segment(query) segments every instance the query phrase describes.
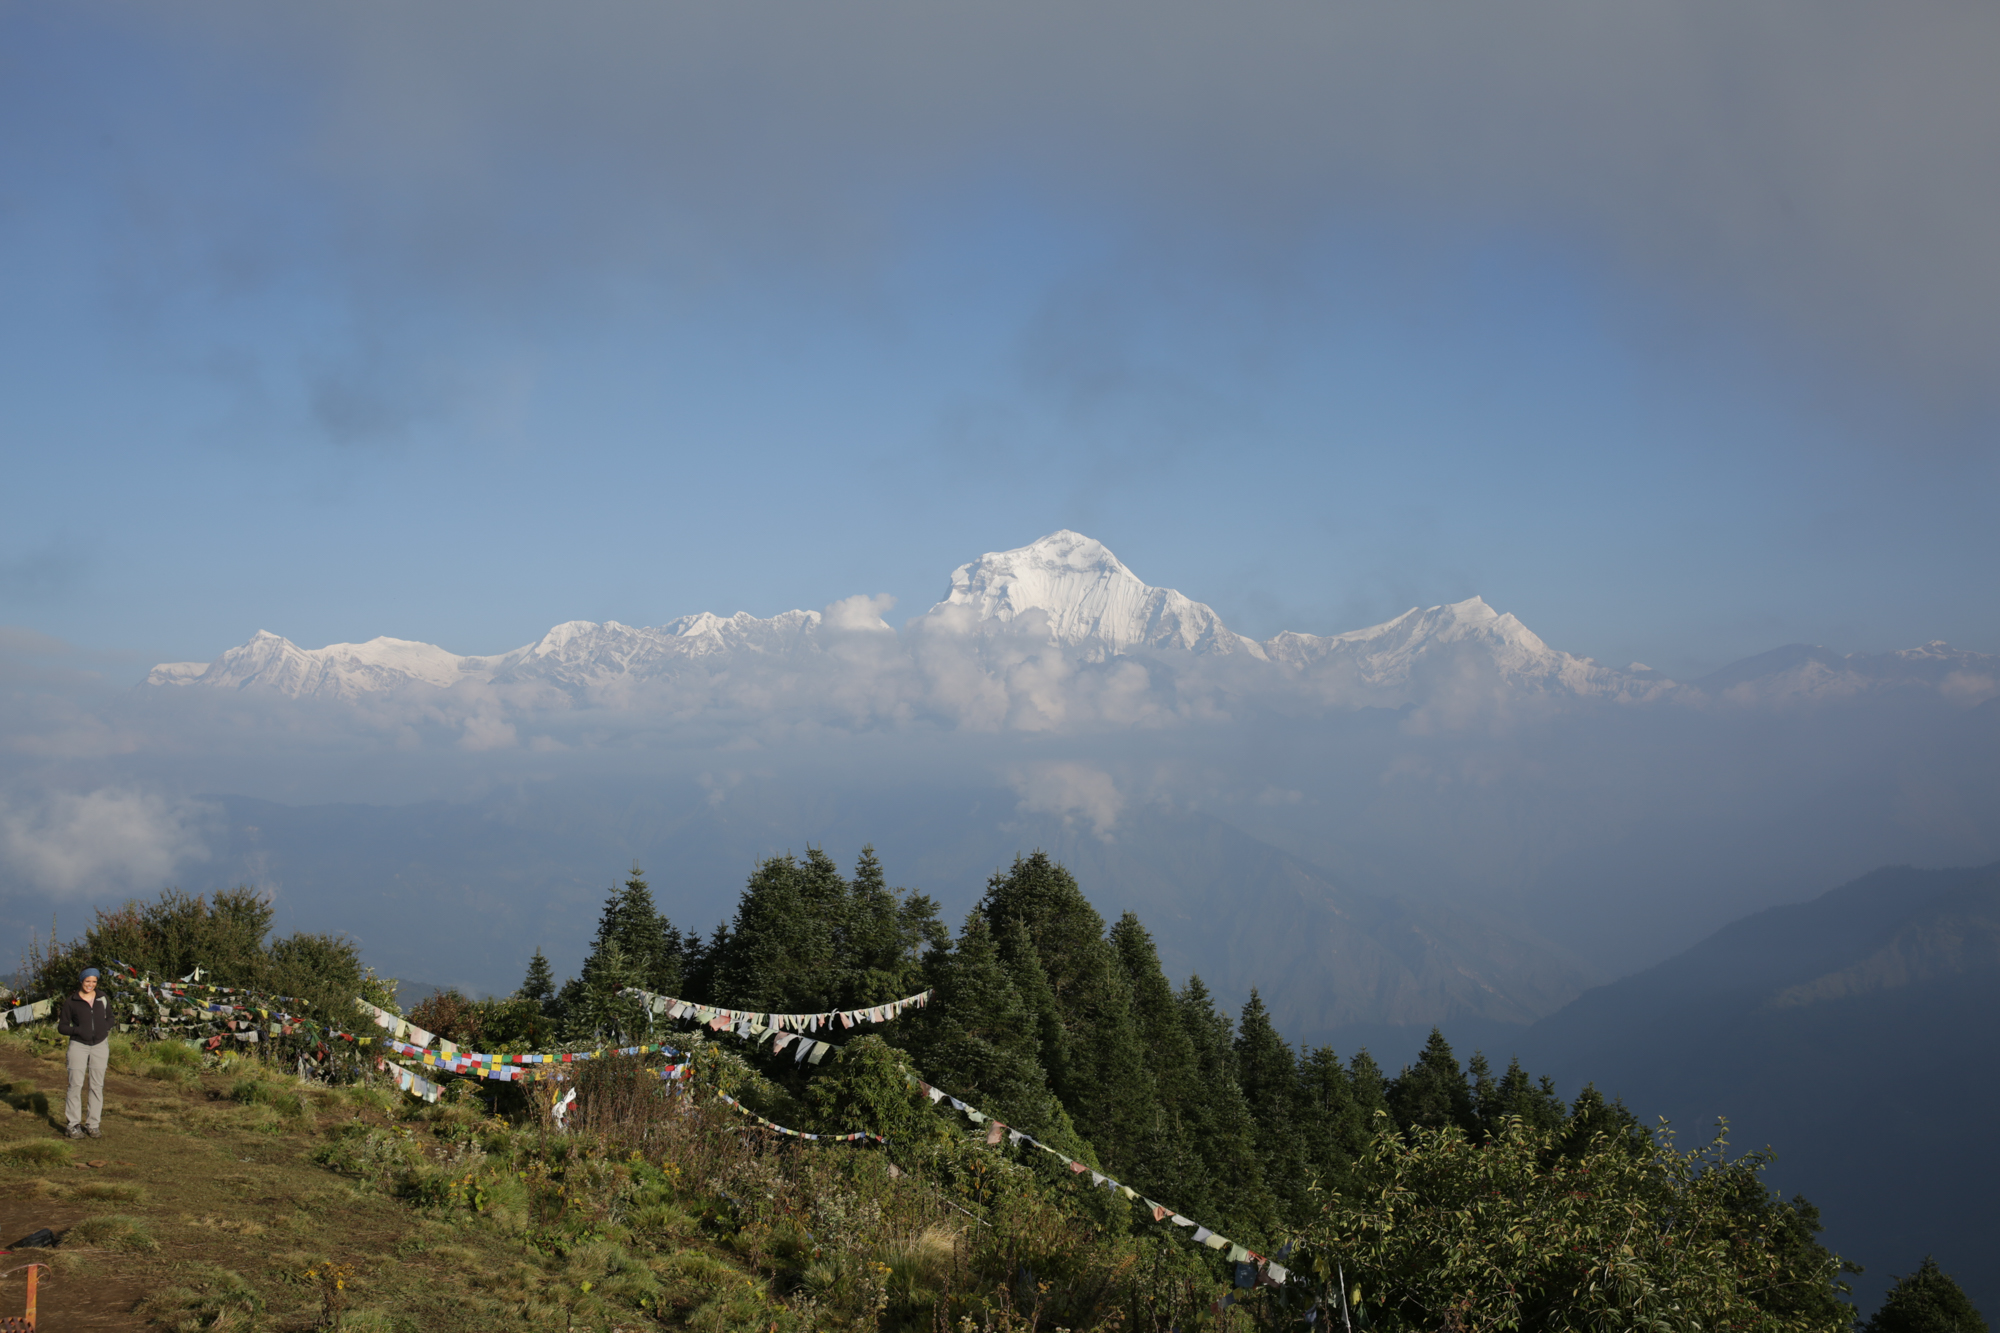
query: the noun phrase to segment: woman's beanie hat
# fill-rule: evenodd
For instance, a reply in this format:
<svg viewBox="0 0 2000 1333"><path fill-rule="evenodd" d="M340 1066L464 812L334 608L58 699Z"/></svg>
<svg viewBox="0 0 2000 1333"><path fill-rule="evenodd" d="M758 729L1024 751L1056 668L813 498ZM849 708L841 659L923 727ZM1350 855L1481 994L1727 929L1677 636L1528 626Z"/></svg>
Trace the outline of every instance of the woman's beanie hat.
<svg viewBox="0 0 2000 1333"><path fill-rule="evenodd" d="M87 968L82 971L80 979L97 977L101 976L99 969L93 967Z"/></svg>

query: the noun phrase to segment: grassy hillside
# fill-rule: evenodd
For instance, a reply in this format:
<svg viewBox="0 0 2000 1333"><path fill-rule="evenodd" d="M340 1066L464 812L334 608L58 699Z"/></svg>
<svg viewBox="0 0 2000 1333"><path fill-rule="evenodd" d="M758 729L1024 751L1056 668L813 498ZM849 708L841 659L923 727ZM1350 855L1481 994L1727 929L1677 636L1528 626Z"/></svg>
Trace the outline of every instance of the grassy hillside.
<svg viewBox="0 0 2000 1333"><path fill-rule="evenodd" d="M894 1170L883 1153L849 1145L797 1145L758 1131L723 1108L647 1115L638 1096L600 1099L596 1123L554 1134L531 1112L499 1119L460 1082L463 1099L428 1106L379 1085L317 1086L231 1054L204 1057L178 1042L143 1046L115 1036L101 1140L61 1140L61 1045L34 1030L0 1034L0 1224L6 1242L47 1226L61 1237L54 1251L16 1252L5 1269L39 1257L55 1268L40 1296L45 1329L644 1329L1033 1328L1036 1306L1043 1326L1189 1326L1222 1290L1184 1242L1126 1238L1094 1224L1064 1181L1038 1181L988 1153L965 1170L1014 1174L1013 1180L960 1180L983 1218L954 1207L934 1179ZM1257 1292L1251 1300L1202 1325L1252 1328ZM0 1313L19 1313L23 1277L0 1280Z"/></svg>

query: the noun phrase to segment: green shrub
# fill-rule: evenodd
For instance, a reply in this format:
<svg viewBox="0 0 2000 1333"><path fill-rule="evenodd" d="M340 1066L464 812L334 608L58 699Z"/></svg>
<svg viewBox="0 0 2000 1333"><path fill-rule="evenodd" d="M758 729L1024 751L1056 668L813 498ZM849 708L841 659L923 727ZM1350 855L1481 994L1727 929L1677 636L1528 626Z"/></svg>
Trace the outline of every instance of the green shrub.
<svg viewBox="0 0 2000 1333"><path fill-rule="evenodd" d="M398 1178L424 1165L423 1154L406 1130L354 1124L343 1127L332 1140L313 1151L311 1160L339 1173L373 1181Z"/></svg>
<svg viewBox="0 0 2000 1333"><path fill-rule="evenodd" d="M914 1143L941 1135L941 1123L922 1094L910 1083L908 1057L872 1032L852 1039L842 1046L823 1072L808 1085L807 1096L815 1111L818 1128L830 1133L863 1132L882 1135L900 1143Z"/></svg>
<svg viewBox="0 0 2000 1333"><path fill-rule="evenodd" d="M396 1109L400 1100L395 1094L380 1086L364 1083L358 1083L342 1089L340 1094L356 1110L373 1111L387 1116Z"/></svg>
<svg viewBox="0 0 2000 1333"><path fill-rule="evenodd" d="M202 1053L197 1043L178 1040L165 1040L146 1044L142 1053L157 1065L180 1067L198 1071L202 1062Z"/></svg>

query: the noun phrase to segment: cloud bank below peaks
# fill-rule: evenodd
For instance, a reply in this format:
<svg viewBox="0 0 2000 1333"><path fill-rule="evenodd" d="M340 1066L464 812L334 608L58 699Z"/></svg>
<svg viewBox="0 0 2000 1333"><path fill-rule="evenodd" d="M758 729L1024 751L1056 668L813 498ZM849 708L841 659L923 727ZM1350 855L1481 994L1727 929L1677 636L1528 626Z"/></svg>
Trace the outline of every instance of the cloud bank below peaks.
<svg viewBox="0 0 2000 1333"><path fill-rule="evenodd" d="M1075 733L1317 715L1367 708L1409 710L1409 726L1450 728L1501 715L1585 707L1696 708L1782 707L1908 691L1963 707L2000 694L2000 660L1935 645L1871 658L1839 657L1822 649L1779 650L1696 682L1677 682L1636 664L1620 671L1549 647L1525 625L1478 599L1409 611L1381 625L1328 637L1287 631L1261 643L1231 631L1208 605L1144 582L1095 539L1062 530L1018 549L984 555L952 572L946 597L897 631L884 620L891 598L860 596L767 618L694 614L652 628L574 620L554 627L534 643L497 656L462 656L428 644L388 638L307 650L266 631L208 663L167 663L154 667L140 693L154 700L239 698L322 706L359 731L392 731L407 745L440 738L466 749L604 744L626 734L682 733L691 742L750 726L784 730Z"/></svg>

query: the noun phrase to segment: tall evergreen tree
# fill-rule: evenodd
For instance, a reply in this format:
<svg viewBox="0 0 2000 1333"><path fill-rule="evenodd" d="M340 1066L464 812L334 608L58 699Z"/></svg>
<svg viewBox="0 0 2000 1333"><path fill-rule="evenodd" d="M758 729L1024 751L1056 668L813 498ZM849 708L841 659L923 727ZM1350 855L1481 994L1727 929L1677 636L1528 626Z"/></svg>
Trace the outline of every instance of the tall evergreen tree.
<svg viewBox="0 0 2000 1333"><path fill-rule="evenodd" d="M684 947L681 934L658 909L642 870L636 863L621 888L612 892L603 909L592 951L601 951L615 939L631 972L640 979L636 984L657 993L677 994L681 985Z"/></svg>
<svg viewBox="0 0 2000 1333"><path fill-rule="evenodd" d="M1387 1112L1388 1082L1378 1064L1364 1046L1349 1062L1349 1080L1356 1105L1374 1133L1376 1112Z"/></svg>
<svg viewBox="0 0 2000 1333"><path fill-rule="evenodd" d="M559 998L564 1035L571 1040L637 1040L650 1029L648 1011L629 989L640 986L644 975L626 953L615 935L606 938L587 958L581 975L566 984Z"/></svg>
<svg viewBox="0 0 2000 1333"><path fill-rule="evenodd" d="M1899 1278L1887 1295L1882 1306L1862 1325L1862 1333L1987 1333L1988 1324L1955 1281L1940 1269L1933 1257L1926 1257L1916 1272Z"/></svg>
<svg viewBox="0 0 2000 1333"><path fill-rule="evenodd" d="M1415 1125L1433 1129L1454 1125L1470 1133L1477 1133L1470 1085L1442 1032L1435 1028L1414 1065L1407 1066L1388 1088L1388 1107L1398 1126L1406 1131Z"/></svg>
<svg viewBox="0 0 2000 1333"><path fill-rule="evenodd" d="M1560 1127L1566 1118L1567 1109L1556 1091L1552 1080L1544 1075L1537 1083L1524 1071L1517 1058L1513 1058L1505 1072L1497 1079L1481 1080L1474 1090L1475 1113L1484 1134L1489 1138L1500 1134L1508 1118L1518 1116L1538 1130L1551 1131Z"/></svg>
<svg viewBox="0 0 2000 1333"><path fill-rule="evenodd" d="M1176 1005L1194 1052L1194 1068L1206 1095L1196 1104L1192 1135L1209 1163L1210 1191L1223 1221L1246 1239L1274 1237L1280 1224L1277 1202L1265 1181L1257 1155L1254 1120L1237 1079L1232 1026L1227 1016L1218 1010L1200 977L1192 976L1176 997Z"/></svg>
<svg viewBox="0 0 2000 1333"><path fill-rule="evenodd" d="M1253 1120L1259 1166L1287 1221L1302 1226L1311 1207L1308 1195L1309 1172L1300 1112L1298 1070L1294 1054L1275 1029L1258 992L1254 988L1243 1012L1234 1044L1237 1078Z"/></svg>
<svg viewBox="0 0 2000 1333"><path fill-rule="evenodd" d="M1082 1147L1039 1062L1034 1020L1007 970L984 918L973 912L955 946L935 942L925 960L924 983L935 991L929 1006L907 1013L886 1037L910 1053L913 1064L929 1082L1050 1144L1075 1151Z"/></svg>
<svg viewBox="0 0 2000 1333"><path fill-rule="evenodd" d="M515 998L534 1002L545 1014L556 997L556 989L552 970L541 948L537 947L529 964L521 987L515 992Z"/></svg>
<svg viewBox="0 0 2000 1333"><path fill-rule="evenodd" d="M627 880L607 896L593 942L580 975L564 984L551 1006L565 1034L572 1039L637 1035L651 1028L644 1004L635 997L618 994L627 987L674 995L682 988L684 943L680 933L657 908L641 869L635 863Z"/></svg>
<svg viewBox="0 0 2000 1333"><path fill-rule="evenodd" d="M1000 927L988 927L994 937L998 956L1013 982L1037 1039L1038 1058L1049 1078L1052 1089L1064 1088L1071 1071L1069 1034L1049 980L1023 921L1010 917Z"/></svg>
<svg viewBox="0 0 2000 1333"><path fill-rule="evenodd" d="M947 938L930 897L887 888L872 849L864 850L851 883L823 850L809 847L803 859L789 855L767 859L751 874L730 927L719 930L702 957L701 976L710 1002L753 1010L801 1012L851 1008L897 998L918 990L926 949Z"/></svg>
<svg viewBox="0 0 2000 1333"><path fill-rule="evenodd" d="M1644 1124L1619 1100L1608 1100L1591 1084L1586 1084L1573 1104L1563 1125L1560 1141L1565 1155L1580 1158L1593 1136L1601 1134L1615 1143L1622 1143L1634 1157L1643 1157L1652 1149L1652 1137Z"/></svg>
<svg viewBox="0 0 2000 1333"><path fill-rule="evenodd" d="M849 888L834 862L821 849L809 847L803 859L788 854L767 859L752 872L727 933L718 937L714 961L714 1002L744 1009L789 1012L830 1010L845 1007L836 939L846 913Z"/></svg>
<svg viewBox="0 0 2000 1333"><path fill-rule="evenodd" d="M1194 1047L1187 1034L1171 986L1162 970L1154 942L1136 915L1128 911L1111 927L1109 940L1118 957L1132 995L1132 1010L1151 1081L1156 1118L1141 1139L1138 1158L1126 1170L1125 1182L1147 1194L1171 1198L1189 1215L1216 1216L1211 1195L1211 1167L1192 1131L1201 1116L1200 1102L1208 1095L1197 1074Z"/></svg>
<svg viewBox="0 0 2000 1333"><path fill-rule="evenodd" d="M1301 1130L1304 1138L1308 1174L1326 1188L1339 1193L1350 1193L1357 1181L1357 1164L1366 1153L1373 1130L1368 1113L1357 1098L1352 1080L1331 1047L1323 1046L1311 1050L1299 1063L1299 1097Z"/></svg>
<svg viewBox="0 0 2000 1333"><path fill-rule="evenodd" d="M1011 923L1024 930L1048 985L1066 1041L1058 1045L1061 1064L1044 1060L1057 1092L1079 1130L1115 1173L1136 1163L1144 1151L1143 1133L1155 1120L1152 1090L1132 1012L1131 991L1114 951L1104 937L1104 922L1066 870L1039 851L1016 859L1009 874L993 876L978 909L1002 940Z"/></svg>
<svg viewBox="0 0 2000 1333"><path fill-rule="evenodd" d="M898 998L922 988L921 974L928 949L950 944L950 933L939 919L937 905L929 896L890 887L871 844L862 848L851 881L848 908L837 934L836 948L848 972L851 1004L868 1004Z"/></svg>

